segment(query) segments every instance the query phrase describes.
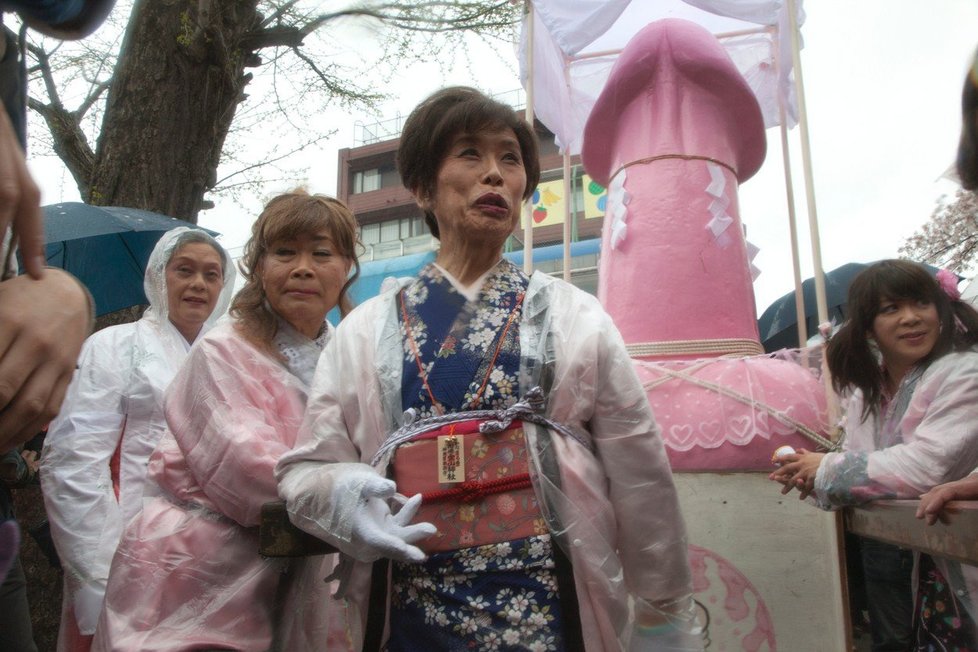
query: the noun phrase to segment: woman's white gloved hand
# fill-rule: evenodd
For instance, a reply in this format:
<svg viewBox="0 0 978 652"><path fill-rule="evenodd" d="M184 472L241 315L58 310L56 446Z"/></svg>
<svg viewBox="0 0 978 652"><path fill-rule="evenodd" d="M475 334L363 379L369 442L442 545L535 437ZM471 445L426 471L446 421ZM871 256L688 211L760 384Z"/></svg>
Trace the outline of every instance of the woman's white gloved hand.
<svg viewBox="0 0 978 652"><path fill-rule="evenodd" d="M374 474L371 478L362 478L361 499L352 514L351 549L350 554L359 561L370 562L382 558L389 558L399 561L419 562L425 560L426 554L413 544L434 534L437 530L433 524L425 523L410 524L421 503L422 496L418 494L407 500L395 514L391 511L389 499L404 500L396 492L395 482Z"/></svg>

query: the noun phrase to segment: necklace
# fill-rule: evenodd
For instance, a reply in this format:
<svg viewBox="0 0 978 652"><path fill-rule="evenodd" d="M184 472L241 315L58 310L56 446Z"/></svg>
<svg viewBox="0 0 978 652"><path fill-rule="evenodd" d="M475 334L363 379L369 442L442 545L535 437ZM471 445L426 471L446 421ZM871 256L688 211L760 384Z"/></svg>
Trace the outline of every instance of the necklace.
<svg viewBox="0 0 978 652"><path fill-rule="evenodd" d="M428 381L428 376L421 359L420 351L412 334L410 326L405 293L405 288L400 291L400 300L406 337L417 364L419 376L437 414L441 415L445 414L445 409L435 397ZM508 332L519 310L526 292L519 292L513 307L505 324L500 333L497 334L495 349L484 378L476 394L468 404L467 409L471 410L478 404L488 384L489 379Z"/></svg>

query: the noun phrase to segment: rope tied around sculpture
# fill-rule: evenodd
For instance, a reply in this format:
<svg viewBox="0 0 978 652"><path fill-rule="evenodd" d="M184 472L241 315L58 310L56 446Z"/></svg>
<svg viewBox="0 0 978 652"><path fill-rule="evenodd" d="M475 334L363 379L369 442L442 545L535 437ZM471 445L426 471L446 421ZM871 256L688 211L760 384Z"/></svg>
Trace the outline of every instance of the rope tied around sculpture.
<svg viewBox="0 0 978 652"><path fill-rule="evenodd" d="M740 338L718 338L716 339L698 339L635 343L626 345L627 351L631 357L646 357L650 356L661 357L676 355L711 354L747 356L751 356L763 354L764 350L756 340Z"/></svg>
<svg viewBox="0 0 978 652"><path fill-rule="evenodd" d="M714 392L748 406L755 410L762 411L784 425L792 427L801 435L830 452L838 450L840 444L827 439L799 421L768 405L725 386L698 378L688 373L669 369L653 363L647 363L655 370L661 372L667 377L644 383L642 388L648 391L671 378L680 379L700 387ZM705 362L694 367L693 370L705 366Z"/></svg>
<svg viewBox="0 0 978 652"><path fill-rule="evenodd" d="M727 163L711 157L699 155L675 154L661 154L634 160L623 164L609 177L609 182L617 176L622 171L631 166L647 164L659 160L672 159L676 159L688 161L693 160L701 160L710 162L723 167L730 171L738 179L737 170Z"/></svg>

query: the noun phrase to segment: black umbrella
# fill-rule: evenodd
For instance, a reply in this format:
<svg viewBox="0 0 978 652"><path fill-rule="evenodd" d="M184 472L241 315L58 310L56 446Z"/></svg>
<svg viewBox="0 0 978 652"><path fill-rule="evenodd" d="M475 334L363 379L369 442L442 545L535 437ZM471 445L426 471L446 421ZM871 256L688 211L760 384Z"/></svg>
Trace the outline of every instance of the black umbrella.
<svg viewBox="0 0 978 652"><path fill-rule="evenodd" d="M97 316L147 302L143 289L144 271L151 251L164 232L180 226L200 228L191 223L148 211L121 207L104 207L72 202L43 206L46 265L63 268L76 276L87 286L95 301ZM212 235L219 235L207 229L201 229Z"/></svg>
<svg viewBox="0 0 978 652"><path fill-rule="evenodd" d="M794 292L790 292L776 300L767 308L758 320L758 324L761 342L766 352L770 352L784 348L796 348L803 344L798 342L797 315ZM824 274L826 298L829 320L839 324L844 321L848 289L853 277L872 263L847 263ZM818 318L813 277L802 282L802 291L806 321L806 331L809 337L817 333ZM939 268L923 264L934 275Z"/></svg>

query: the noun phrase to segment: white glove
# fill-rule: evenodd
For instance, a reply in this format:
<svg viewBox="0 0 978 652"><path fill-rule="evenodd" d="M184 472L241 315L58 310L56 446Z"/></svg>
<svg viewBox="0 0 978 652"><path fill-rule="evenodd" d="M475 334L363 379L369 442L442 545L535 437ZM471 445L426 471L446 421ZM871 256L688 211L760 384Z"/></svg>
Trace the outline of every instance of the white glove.
<svg viewBox="0 0 978 652"><path fill-rule="evenodd" d="M422 562L426 557L425 553L413 544L435 534L437 529L432 523L409 524L420 506L422 497L419 493L405 502L397 513L393 515L388 502L390 498L404 502L404 497L397 494L395 482L375 475L371 478L356 478L363 482L360 501L351 515L352 522L350 555L359 561L370 562L386 557L399 561Z"/></svg>
<svg viewBox="0 0 978 652"><path fill-rule="evenodd" d="M103 604L107 584L96 580L95 583L84 583L74 595L73 608L79 631L82 635L90 635L94 634Z"/></svg>

